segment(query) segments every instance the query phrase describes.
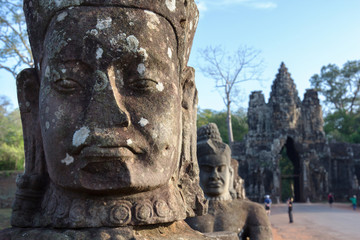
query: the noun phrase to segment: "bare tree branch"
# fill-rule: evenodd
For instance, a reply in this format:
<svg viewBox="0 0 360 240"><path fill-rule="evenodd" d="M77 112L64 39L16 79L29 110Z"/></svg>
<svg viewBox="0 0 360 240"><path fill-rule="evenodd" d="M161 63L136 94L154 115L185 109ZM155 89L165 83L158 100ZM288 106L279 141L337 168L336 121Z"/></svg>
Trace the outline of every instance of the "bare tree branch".
<svg viewBox="0 0 360 240"><path fill-rule="evenodd" d="M14 79L19 71L24 67L33 67L33 60L30 47L28 40L25 23L25 20L22 9L22 0L0 0L1 9L0 10L0 60L1 64L0 69L3 69L11 73Z"/></svg>
<svg viewBox="0 0 360 240"><path fill-rule="evenodd" d="M259 81L262 73L263 60L260 57L260 51L254 49L250 47L244 46L239 47L237 51L233 54L227 53L223 47L219 46L214 47L210 46L199 51L200 55L203 60L203 64L200 65L200 69L206 77L214 79L216 88L221 89L223 101L227 109L227 120L230 146L233 142L233 137L231 123L231 103L235 102L239 92L238 85L243 82L257 80Z"/></svg>

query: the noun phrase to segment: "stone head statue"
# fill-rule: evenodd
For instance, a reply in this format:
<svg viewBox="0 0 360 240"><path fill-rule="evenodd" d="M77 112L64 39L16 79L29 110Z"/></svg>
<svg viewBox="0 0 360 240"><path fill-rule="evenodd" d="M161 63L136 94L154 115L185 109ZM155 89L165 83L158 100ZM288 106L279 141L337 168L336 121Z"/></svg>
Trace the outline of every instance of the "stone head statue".
<svg viewBox="0 0 360 240"><path fill-rule="evenodd" d="M22 70L17 79L18 96L23 125L26 155L25 173L17 180L18 189L13 210L12 225L22 227L38 227L49 226L59 228L106 227L153 224L175 221L203 212L204 204L198 185L196 155L196 113L197 93L194 81L194 70L187 65L193 38L198 20L198 13L194 0L108 0L104 1L90 0L23 0L30 41L35 62L35 68Z"/></svg>
<svg viewBox="0 0 360 240"><path fill-rule="evenodd" d="M243 181L237 174L238 162L231 158L231 151L228 145L222 142L218 128L213 122L203 126L198 129L197 148L197 154L200 170L200 184L208 201L208 214L186 219L186 222L195 230L205 233L209 236L213 236L219 233L228 232L235 234L234 239L272 239L272 234L269 220L262 205L250 201L246 199L243 185Z"/></svg>
<svg viewBox="0 0 360 240"><path fill-rule="evenodd" d="M234 171L231 165L231 152L230 148L227 144L223 143L217 126L213 123L209 123L208 125L203 126L198 129L197 148L197 154L200 170L200 184L207 199L218 200L228 200L232 198L232 195L235 195L234 184Z"/></svg>

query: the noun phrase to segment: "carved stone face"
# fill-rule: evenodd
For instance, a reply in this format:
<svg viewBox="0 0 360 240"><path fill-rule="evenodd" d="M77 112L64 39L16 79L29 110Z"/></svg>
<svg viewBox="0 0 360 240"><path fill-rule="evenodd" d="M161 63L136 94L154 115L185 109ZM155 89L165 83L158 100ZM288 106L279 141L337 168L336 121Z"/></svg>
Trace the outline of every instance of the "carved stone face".
<svg viewBox="0 0 360 240"><path fill-rule="evenodd" d="M166 19L151 12L138 9L127 9L107 7L80 7L61 12L53 18L44 41L44 57L41 62L40 121L47 166L50 178L55 184L65 188L96 192L124 194L150 190L168 183L178 165L181 133L181 95L176 37L172 27Z"/></svg>
<svg viewBox="0 0 360 240"><path fill-rule="evenodd" d="M200 171L200 184L205 194L209 197L221 197L229 194L230 175L230 171L228 163L229 163L230 156L227 156L227 154L218 154L216 155L208 155L204 156L199 159Z"/></svg>

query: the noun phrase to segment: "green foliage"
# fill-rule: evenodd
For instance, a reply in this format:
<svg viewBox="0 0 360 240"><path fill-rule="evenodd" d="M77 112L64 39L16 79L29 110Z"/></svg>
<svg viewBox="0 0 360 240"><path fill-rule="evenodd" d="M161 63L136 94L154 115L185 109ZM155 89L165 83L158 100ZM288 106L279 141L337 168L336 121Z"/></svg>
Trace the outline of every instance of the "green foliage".
<svg viewBox="0 0 360 240"><path fill-rule="evenodd" d="M360 112L354 113L348 113L344 111L338 111L334 112L327 115L324 120L325 120L324 130L327 135L329 139L338 141L339 142L360 143Z"/></svg>
<svg viewBox="0 0 360 240"><path fill-rule="evenodd" d="M287 154L287 150L286 147L284 147L281 152L281 157L279 165L280 166L281 174L282 175L293 175L294 173L294 166L290 159L289 158Z"/></svg>
<svg viewBox="0 0 360 240"><path fill-rule="evenodd" d="M312 86L325 98L324 102L325 106L328 110L324 120L324 130L329 139L343 142L356 143L360 143L360 60L348 61L340 68L334 64L330 64L321 68L320 74L314 74L310 80Z"/></svg>
<svg viewBox="0 0 360 240"><path fill-rule="evenodd" d="M8 110L10 103L3 95L0 99L0 170L22 170L24 167L24 159L25 161L24 152L24 146L20 116L19 110L17 109L12 111Z"/></svg>
<svg viewBox="0 0 360 240"><path fill-rule="evenodd" d="M227 119L227 115L226 111L220 111L220 112L208 109L203 110L199 109L197 119L197 127L205 125L211 122L217 124L219 130L222 138L225 143L228 143L228 138ZM247 118L245 111L239 110L232 114L232 122L234 138L235 141L241 141L248 131Z"/></svg>
<svg viewBox="0 0 360 240"><path fill-rule="evenodd" d="M310 82L312 87L319 91L319 93L325 97L324 103L330 110L350 112L351 113L358 112L360 104L360 60L355 61L349 61L343 65L343 68L341 69L334 64L330 64L321 68L320 74L316 74L311 77Z"/></svg>
<svg viewBox="0 0 360 240"><path fill-rule="evenodd" d="M287 150L285 146L281 152L281 157L279 165L280 167L281 174L284 178L281 179L281 199L284 201L290 197L294 197L293 190L294 186L294 182L293 178L289 177L289 176L294 174L294 166L287 154Z"/></svg>

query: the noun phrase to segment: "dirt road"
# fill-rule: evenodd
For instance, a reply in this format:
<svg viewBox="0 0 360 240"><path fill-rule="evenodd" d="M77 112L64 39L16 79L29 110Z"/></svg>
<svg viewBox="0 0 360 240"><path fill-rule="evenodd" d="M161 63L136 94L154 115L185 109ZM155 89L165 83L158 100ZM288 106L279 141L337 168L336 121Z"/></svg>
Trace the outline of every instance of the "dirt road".
<svg viewBox="0 0 360 240"><path fill-rule="evenodd" d="M294 203L293 215L294 217L294 223L290 224L289 221L286 204L273 204L270 219L273 229L274 240L333 240L346 239L353 240L360 239L360 210L353 211L350 204L335 203L331 209L328 204L318 204Z"/></svg>

